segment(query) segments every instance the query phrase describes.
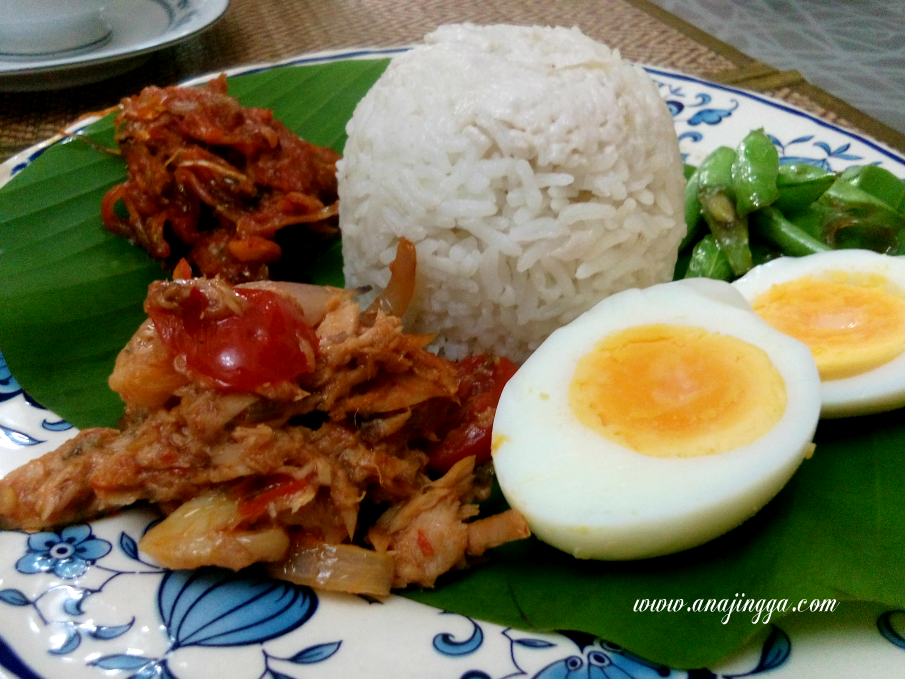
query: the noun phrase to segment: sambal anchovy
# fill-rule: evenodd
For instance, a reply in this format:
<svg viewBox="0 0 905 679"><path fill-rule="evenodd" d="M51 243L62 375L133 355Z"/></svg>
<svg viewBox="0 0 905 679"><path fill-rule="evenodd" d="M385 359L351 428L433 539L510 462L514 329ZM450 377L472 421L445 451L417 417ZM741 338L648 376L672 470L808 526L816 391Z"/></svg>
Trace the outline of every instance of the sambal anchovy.
<svg viewBox="0 0 905 679"><path fill-rule="evenodd" d="M299 272L328 246L337 233L338 198L335 171L339 154L329 148L319 147L295 136L266 109L246 108L228 94L225 75L201 87L148 87L138 95L123 100L116 121L115 136L128 167L128 178L107 193L102 204L103 222L109 230L127 238L172 267L182 257L187 257L195 271L208 278L218 274L234 283L269 278L273 264L289 253Z"/></svg>

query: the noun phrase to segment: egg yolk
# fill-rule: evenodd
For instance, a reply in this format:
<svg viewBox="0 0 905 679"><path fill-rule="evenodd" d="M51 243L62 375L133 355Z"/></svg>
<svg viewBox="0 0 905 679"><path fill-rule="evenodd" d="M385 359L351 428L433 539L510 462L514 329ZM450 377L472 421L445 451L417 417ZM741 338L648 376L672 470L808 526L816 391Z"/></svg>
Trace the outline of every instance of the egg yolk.
<svg viewBox="0 0 905 679"><path fill-rule="evenodd" d="M655 324L627 329L606 337L578 362L569 387L569 406L581 422L604 437L639 453L656 457L690 457L721 453L752 443L773 428L785 411L787 399L784 381L764 350L739 339L694 327Z"/></svg>
<svg viewBox="0 0 905 679"><path fill-rule="evenodd" d="M776 285L756 299L753 306L756 312L773 327L805 343L813 354L822 380L842 379L867 372L890 361L905 351L905 298L882 276L875 274L849 274L841 272L828 272L825 277L808 276Z"/></svg>

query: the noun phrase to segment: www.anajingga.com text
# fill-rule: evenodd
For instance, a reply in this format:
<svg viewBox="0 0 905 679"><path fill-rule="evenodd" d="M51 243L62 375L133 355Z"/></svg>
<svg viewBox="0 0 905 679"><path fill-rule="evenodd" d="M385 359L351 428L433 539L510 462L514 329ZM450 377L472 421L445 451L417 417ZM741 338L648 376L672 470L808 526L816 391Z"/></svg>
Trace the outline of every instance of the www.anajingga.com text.
<svg viewBox="0 0 905 679"><path fill-rule="evenodd" d="M798 612L833 612L837 604L836 599L804 599L790 603L788 599L756 599L746 598L744 593L736 593L733 599L699 599L687 602L683 599L637 599L633 607L634 612L674 613L682 611L698 613L723 613L722 623L726 625L733 613L752 613L752 624L768 623L773 613Z"/></svg>

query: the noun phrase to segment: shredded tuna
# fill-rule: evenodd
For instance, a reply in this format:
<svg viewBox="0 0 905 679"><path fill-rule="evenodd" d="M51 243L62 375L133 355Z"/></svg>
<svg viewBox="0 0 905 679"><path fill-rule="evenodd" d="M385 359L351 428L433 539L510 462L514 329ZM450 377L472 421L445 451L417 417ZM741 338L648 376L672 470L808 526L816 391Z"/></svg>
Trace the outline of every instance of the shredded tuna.
<svg viewBox="0 0 905 679"><path fill-rule="evenodd" d="M231 373L207 373L206 363L188 361L172 338L165 341L149 318L119 355L110 384L127 402L120 429L87 429L53 452L18 469L0 481L0 526L38 531L94 518L142 500L158 505L169 516L144 537L140 547L173 569L213 564L236 569L258 561L271 561L271 572L293 579L313 577L311 584L383 593L391 587L433 586L438 577L492 547L528 535L524 520L514 512L477 522L478 502L489 494L488 462L476 473L474 455L465 455L440 474L428 472L429 454L451 433L470 423L484 427L496 404L483 402L499 386L488 381L490 358L456 364L425 350L429 337L404 333L399 318L374 309L363 315L345 290L269 285L258 289L279 321L286 312L274 298L290 303L297 323L310 323L310 334L298 334L314 361L307 371L280 377L278 356L276 378L248 389L231 387ZM260 297L244 298L226 282L193 279L152 284L146 306L151 314L167 313L170 335L201 331L231 321L232 333ZM330 550L348 561L349 569L311 577L312 565L334 561L309 556L327 553L318 545L349 545L384 555L371 559L354 549ZM368 564L365 585L354 577L355 563ZM375 586L374 573L389 573L387 582ZM249 361L268 361L265 351ZM272 334L253 342L276 342ZM203 346L215 347L218 336Z"/></svg>

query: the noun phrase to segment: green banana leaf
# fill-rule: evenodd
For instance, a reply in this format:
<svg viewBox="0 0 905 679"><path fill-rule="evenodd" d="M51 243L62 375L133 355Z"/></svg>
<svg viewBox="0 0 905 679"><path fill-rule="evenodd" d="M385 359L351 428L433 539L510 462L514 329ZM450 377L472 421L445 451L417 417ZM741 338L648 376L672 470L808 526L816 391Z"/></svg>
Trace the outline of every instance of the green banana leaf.
<svg viewBox="0 0 905 679"><path fill-rule="evenodd" d="M525 629L582 631L600 636L650 660L676 667L691 668L711 666L783 616L833 616L829 613L792 612L801 599L877 602L905 609L905 425L900 411L883 415L820 423L816 451L776 499L744 526L702 547L672 556L636 562L612 563L577 561L532 539L499 548L476 567L449 575L436 589L403 593L413 599L471 617ZM123 406L105 384L116 355L143 319L142 304L148 283L164 273L144 252L104 231L98 207L106 190L126 177L122 161L79 139L54 145L0 191L0 347L14 376L31 396L77 426L115 425ZM364 60L272 69L230 78L230 92L247 105L273 108L278 118L306 139L341 150L345 142L344 127L355 105L386 67L387 60ZM786 608L753 622L753 612L703 613L688 610L697 600L712 601L774 600ZM100 145L112 146L112 122L109 118L92 125L85 133ZM673 612L636 612L639 600L684 600ZM319 279L337 281L340 259L335 249L319 270ZM498 495L486 510L487 515L504 504Z"/></svg>

